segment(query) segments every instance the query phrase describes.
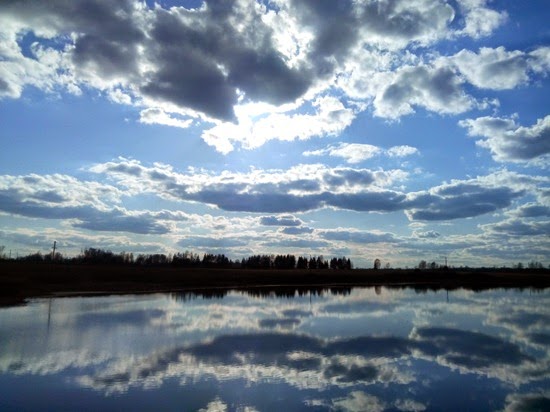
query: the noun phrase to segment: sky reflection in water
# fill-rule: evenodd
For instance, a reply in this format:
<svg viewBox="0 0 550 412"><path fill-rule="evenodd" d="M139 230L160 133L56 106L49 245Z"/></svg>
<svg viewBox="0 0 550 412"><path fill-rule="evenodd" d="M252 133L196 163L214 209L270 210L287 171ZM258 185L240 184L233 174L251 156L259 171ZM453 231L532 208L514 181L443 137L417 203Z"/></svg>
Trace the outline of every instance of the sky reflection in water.
<svg viewBox="0 0 550 412"><path fill-rule="evenodd" d="M0 309L0 409L158 410L251 411L279 410L412 411L437 410L550 410L550 292L499 290L479 293L464 291L420 293L411 289L366 288L299 294L289 290L279 294L230 292L206 296L187 294L45 299L32 301L26 306Z"/></svg>

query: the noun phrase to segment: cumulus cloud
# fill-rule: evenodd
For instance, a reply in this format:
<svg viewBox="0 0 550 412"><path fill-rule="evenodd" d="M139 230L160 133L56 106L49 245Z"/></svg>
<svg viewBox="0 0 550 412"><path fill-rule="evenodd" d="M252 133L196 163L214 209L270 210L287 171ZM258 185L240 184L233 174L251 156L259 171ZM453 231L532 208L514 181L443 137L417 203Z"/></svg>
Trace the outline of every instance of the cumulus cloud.
<svg viewBox="0 0 550 412"><path fill-rule="evenodd" d="M550 217L550 206L534 203L526 203L513 212L516 216L521 217L527 218L542 217Z"/></svg>
<svg viewBox="0 0 550 412"><path fill-rule="evenodd" d="M322 230L318 232L321 237L329 240L342 241L362 244L369 243L391 243L398 242L398 240L393 234L374 231L363 231L339 228L334 230Z"/></svg>
<svg viewBox="0 0 550 412"><path fill-rule="evenodd" d="M291 215L280 215L278 216L264 216L260 218L260 224L266 226L299 226L303 223L301 220Z"/></svg>
<svg viewBox="0 0 550 412"><path fill-rule="evenodd" d="M405 145L402 145L398 146L394 146L389 148L386 152L389 157L397 157L399 158L419 154L419 152L417 148L411 146Z"/></svg>
<svg viewBox="0 0 550 412"><path fill-rule="evenodd" d="M254 2L239 1L230 6L209 1L206 6L192 11L180 6L167 9L159 7L149 8L144 4L128 0L119 2L115 5L103 0L95 0L90 2L79 1L55 4L50 3L34 4L23 2L11 2L2 5L2 13L6 19L17 22L12 31L32 30L40 37L71 39L64 53L69 59L71 72L76 80L103 90L119 85L129 87L135 95L144 99L190 109L218 119L235 120L233 106L237 104L239 90L249 99L265 101L276 104L293 101L307 90L311 81L308 71L289 67L280 52L275 48L271 30L261 19L266 9Z"/></svg>
<svg viewBox="0 0 550 412"><path fill-rule="evenodd" d="M119 206L122 193L117 187L89 181L80 181L72 177L64 175L30 175L26 176L0 176L0 211L11 214L28 217L51 219L66 219L72 222L72 226L97 231L117 231L130 232L138 234L162 234L170 232L170 227L164 221L169 220L181 221L189 219L187 215L181 212L163 211L156 212L144 211L131 211ZM126 168L126 172L132 173L132 169Z"/></svg>
<svg viewBox="0 0 550 412"><path fill-rule="evenodd" d="M205 142L214 147L222 153L228 153L234 149L234 144L238 142L245 148L250 149L256 148L271 140L291 141L296 140L306 140L313 137L321 137L337 135L346 129L356 117L353 109L344 105L338 98L331 96L317 97L312 103L314 113L303 113L283 114L277 112L262 116L258 119L253 121L250 119L257 117L257 113L249 114L243 109L243 114L239 116L239 124L227 123L220 123L212 128L204 131L201 135Z"/></svg>
<svg viewBox="0 0 550 412"><path fill-rule="evenodd" d="M505 234L511 236L547 236L550 232L550 221L538 221L532 222L519 219L507 219L507 220L494 224L482 225L482 228L489 231L500 234Z"/></svg>
<svg viewBox="0 0 550 412"><path fill-rule="evenodd" d="M281 230L282 233L289 235L294 235L309 234L313 232L314 230L313 228L302 226L298 227L286 227Z"/></svg>
<svg viewBox="0 0 550 412"><path fill-rule="evenodd" d="M506 406L504 410L506 412L535 411L541 411L550 408L550 394L546 393L527 393L525 394L510 394L506 396Z"/></svg>
<svg viewBox="0 0 550 412"><path fill-rule="evenodd" d="M167 113L163 110L158 108L149 108L141 111L139 122L146 124L161 124L163 125L181 128L188 128L192 123L193 119L188 119L184 120L174 117Z"/></svg>
<svg viewBox="0 0 550 412"><path fill-rule="evenodd" d="M212 248L222 248L224 249L244 246L248 244L247 240L230 237L226 236L224 237L202 236L187 236L180 239L177 243L180 247Z"/></svg>
<svg viewBox="0 0 550 412"><path fill-rule="evenodd" d="M499 90L510 89L514 88L529 81L531 73L546 73L550 68L550 47L545 47L539 48L531 52L527 53L518 50L512 51L508 51L503 47L493 48L480 48L478 54L468 50L463 50L448 59L456 65L458 69L466 78L468 82L479 88L483 88Z"/></svg>
<svg viewBox="0 0 550 412"><path fill-rule="evenodd" d="M369 144L347 143L339 143L341 144L325 147L327 148L311 151L307 151L302 154L305 156L323 156L327 155L335 157L340 157L346 160L347 163L356 164L373 157L381 152L381 148Z"/></svg>
<svg viewBox="0 0 550 412"><path fill-rule="evenodd" d="M506 171L500 171L473 179L457 180L422 191L407 193L387 188L403 179L403 171L375 171L341 167L331 168L324 165L315 164L294 166L286 170L268 170L254 169L247 173L226 171L216 174L201 170L191 170L187 173L179 173L164 165L144 166L133 160L120 159L115 161L94 165L90 171L104 174L133 193L153 193L165 199L196 202L212 205L224 210L263 213L293 213L319 209L328 207L367 212L388 212L404 210L410 220L448 220L478 216L512 206L512 201L523 196L529 191L537 193L549 183L547 178L519 174Z"/></svg>
<svg viewBox="0 0 550 412"><path fill-rule="evenodd" d="M489 34L505 21L505 14L492 8L483 0L467 0L452 3L438 0L400 0L388 2L322 2L279 0L269 3L247 0L230 2L206 1L198 8L152 6L136 1L79 0L70 2L3 2L0 6L0 34L4 43L0 47L0 97L19 98L26 86L34 86L49 93L64 90L77 94L83 89L96 89L116 103L135 105L141 109L140 122L186 128L195 119L215 125L201 134L203 139L223 154L232 151L236 143L251 150L273 139L290 140L338 134L349 125L357 113L374 103L375 115L392 118L412 113L417 106L439 113L461 113L479 104L462 90L462 81L451 68L409 57L417 46L429 47L438 41L463 36L478 37ZM544 72L548 66L547 49L540 48L524 56L531 72ZM248 104L291 105L280 113L245 116L240 109ZM347 95L339 99L329 95L337 84L352 95L364 99L354 111L346 105ZM481 75L469 73L470 55L465 52L454 60L474 84ZM369 83L367 93L352 93L365 83ZM375 61L366 71L362 69L363 61ZM345 87L344 77L357 86ZM283 114L301 105L301 111ZM311 105L313 112L304 113Z"/></svg>
<svg viewBox="0 0 550 412"><path fill-rule="evenodd" d="M177 173L165 166L159 165L146 167L133 160L120 159L116 161L96 165L91 168L92 172L106 174L133 192L151 192L163 197L174 200L199 202L216 206L224 210L264 213L288 213L332 207L364 211L390 211L402 208L401 202L405 201L405 194L384 188L403 178L404 173L400 171L376 171L340 167L332 168L319 164L301 165L294 166L286 170L264 170L256 169L247 173L227 172L216 175L211 174L206 171L192 171L188 173ZM151 179L158 174L162 175L162 179ZM135 174L138 169L141 175L138 179ZM124 172L126 168L131 168L131 173Z"/></svg>
<svg viewBox="0 0 550 412"><path fill-rule="evenodd" d="M507 20L508 16L505 11L498 11L487 7L489 0L458 0L459 10L460 11L464 20L464 27L456 32L459 35L466 35L474 38L478 38L486 36L490 34Z"/></svg>
<svg viewBox="0 0 550 412"><path fill-rule="evenodd" d="M415 107L420 107L441 114L455 114L462 113L480 105L475 99L467 94L463 88L463 81L450 67L443 65L431 65L421 64L416 66L407 66L399 69L394 73L388 76L390 78L385 83L374 99L375 115L386 118L395 119L415 112Z"/></svg>
<svg viewBox="0 0 550 412"><path fill-rule="evenodd" d="M376 412L381 412L385 410L386 406L385 402L375 396L366 393L362 391L353 391L347 396L333 400L333 407L337 410L352 412L360 412L366 410Z"/></svg>
<svg viewBox="0 0 550 412"><path fill-rule="evenodd" d="M146 242L138 241L126 235L114 233L84 233L67 227L62 230L48 229L39 231L23 229L13 230L0 230L0 237L17 245L22 245L24 249L31 253L50 248L52 239L56 239L58 249L62 254L70 253L81 250L84 245L93 245L95 247L116 252L128 251L130 246L133 252L163 252L165 249L164 245L154 242Z"/></svg>
<svg viewBox="0 0 550 412"><path fill-rule="evenodd" d="M406 145L389 147L389 149L383 149L374 145L357 143L341 143L334 145L330 145L322 149L306 151L302 154L305 156L325 156L340 157L346 160L347 163L354 164L367 160L375 156L384 154L390 157L404 157L419 153L417 148Z"/></svg>
<svg viewBox="0 0 550 412"><path fill-rule="evenodd" d="M528 189L534 190L539 179L531 177L503 171L474 179L466 180L455 180L450 183L434 187L427 191L422 191L408 194L409 209L405 211L410 220L449 220L477 216L508 207L512 204L512 201L524 195Z"/></svg>
<svg viewBox="0 0 550 412"><path fill-rule="evenodd" d="M441 235L440 233L436 231L431 230L429 231L414 231L413 233L413 237L414 237L422 239L435 239L440 237Z"/></svg>
<svg viewBox="0 0 550 412"><path fill-rule="evenodd" d="M550 151L550 115L540 119L533 125L526 127L517 124L515 118L500 118L487 116L474 119L468 119L460 121L459 125L468 129L469 136L478 136L485 139L476 142L479 146L490 150L495 160L501 162L513 162L518 163L532 161L542 161L547 158Z"/></svg>

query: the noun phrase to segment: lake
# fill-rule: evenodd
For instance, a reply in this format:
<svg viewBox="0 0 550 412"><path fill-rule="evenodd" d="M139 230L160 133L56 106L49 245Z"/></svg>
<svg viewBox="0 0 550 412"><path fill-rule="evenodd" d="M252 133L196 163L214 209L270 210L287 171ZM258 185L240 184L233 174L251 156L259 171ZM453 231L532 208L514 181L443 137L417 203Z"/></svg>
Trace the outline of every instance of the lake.
<svg viewBox="0 0 550 412"><path fill-rule="evenodd" d="M346 289L221 291L193 293L54 298L30 300L25 306L0 308L0 410L79 410L278 411L492 411L550 410L550 290L436 291L379 287Z"/></svg>

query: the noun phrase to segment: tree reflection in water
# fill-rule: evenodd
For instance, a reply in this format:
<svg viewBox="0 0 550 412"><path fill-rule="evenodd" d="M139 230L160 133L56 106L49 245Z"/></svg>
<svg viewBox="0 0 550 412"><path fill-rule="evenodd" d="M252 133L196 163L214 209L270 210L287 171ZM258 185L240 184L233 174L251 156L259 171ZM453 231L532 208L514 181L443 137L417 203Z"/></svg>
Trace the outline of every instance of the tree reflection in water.
<svg viewBox="0 0 550 412"><path fill-rule="evenodd" d="M0 309L1 340L0 355L0 382L6 390L0 398L17 409L35 409L39 398L53 409L65 409L85 399L92 409L144 408L143 397L162 403L163 409L244 410L465 410L521 410L548 407L550 380L550 294L546 291L494 290L479 292L377 287L360 289L342 288L253 288L239 291L201 290L170 294L49 299L32 301L27 306ZM23 395L38 387L39 396L33 398ZM57 403L62 395L69 399L66 404Z"/></svg>

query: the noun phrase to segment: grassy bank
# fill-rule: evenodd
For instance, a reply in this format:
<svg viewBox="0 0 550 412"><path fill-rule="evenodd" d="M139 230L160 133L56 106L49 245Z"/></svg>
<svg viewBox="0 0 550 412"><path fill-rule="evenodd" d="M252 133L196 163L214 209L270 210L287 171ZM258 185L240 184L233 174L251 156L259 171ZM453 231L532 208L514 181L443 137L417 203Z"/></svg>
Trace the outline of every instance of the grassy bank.
<svg viewBox="0 0 550 412"><path fill-rule="evenodd" d="M31 297L96 293L141 293L146 292L220 288L236 288L241 289L261 287L289 286L293 287L374 286L407 285L413 287L440 288L453 289L461 287L476 290L504 287L537 288L550 288L550 271L546 270L519 271L479 269L461 270L402 270L398 269L378 270L365 269L347 270L289 270L178 268L168 266L154 267L146 267L127 265L76 265L3 261L0 265L0 297L4 303L18 302Z"/></svg>

